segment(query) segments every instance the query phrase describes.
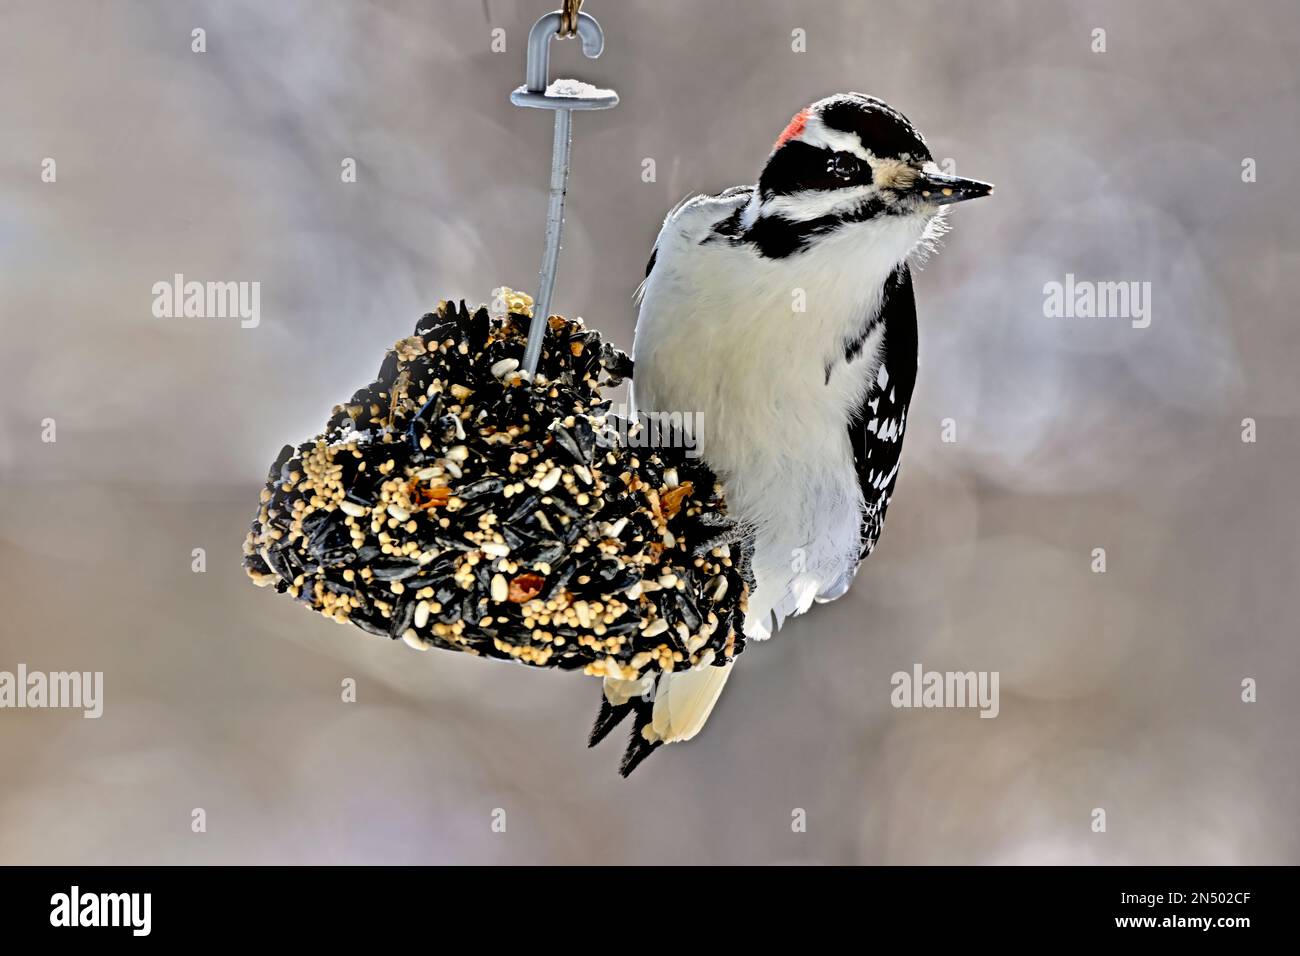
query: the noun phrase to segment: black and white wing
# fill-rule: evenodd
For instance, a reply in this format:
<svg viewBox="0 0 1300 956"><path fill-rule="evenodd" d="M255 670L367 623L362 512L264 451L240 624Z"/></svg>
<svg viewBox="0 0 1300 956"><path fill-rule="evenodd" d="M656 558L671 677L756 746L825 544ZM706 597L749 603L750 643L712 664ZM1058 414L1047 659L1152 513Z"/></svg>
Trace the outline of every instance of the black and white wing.
<svg viewBox="0 0 1300 956"><path fill-rule="evenodd" d="M916 310L910 271L903 263L891 275L885 286L879 319L884 325L882 355L875 382L850 420L848 431L865 506L860 560L865 559L874 548L880 536L886 511L896 483L907 416L916 376L918 348Z"/></svg>
<svg viewBox="0 0 1300 956"><path fill-rule="evenodd" d="M646 276L632 298L639 312L634 333L632 355L634 367L631 390L633 408L641 410L657 410L653 404L655 379L671 378L671 372L651 365L642 367L647 340L654 340L656 323L673 322L682 303L681 289L692 283L690 264L701 244L728 236L739 225L743 211L753 196L754 186L730 187L718 195L691 195L682 200L667 215L655 242L646 270Z"/></svg>
<svg viewBox="0 0 1300 956"><path fill-rule="evenodd" d="M696 194L688 195L676 204L666 216L646 267L645 279L634 293L634 303L640 304L661 251L661 245L674 244L677 252L688 251L690 247L698 243L739 235L741 213L751 200L755 189L753 185L729 187L718 195Z"/></svg>

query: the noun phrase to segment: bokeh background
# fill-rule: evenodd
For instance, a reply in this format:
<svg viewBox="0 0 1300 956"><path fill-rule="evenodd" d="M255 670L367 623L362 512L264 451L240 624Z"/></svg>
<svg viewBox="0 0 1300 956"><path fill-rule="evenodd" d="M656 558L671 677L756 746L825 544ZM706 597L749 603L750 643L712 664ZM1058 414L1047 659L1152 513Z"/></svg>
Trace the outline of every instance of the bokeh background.
<svg viewBox="0 0 1300 956"><path fill-rule="evenodd" d="M775 135L805 102L846 88L875 93L903 110L959 172L997 183L996 197L956 209L953 233L916 279L923 356L901 475L882 544L846 598L793 622L777 640L749 649L703 736L654 756L628 782L616 777L618 743L584 748L599 691L595 680L396 646L331 623L245 581L239 551L266 468L284 442L308 438L440 297L486 300L496 285L533 289L542 242L551 117L509 106L508 92L522 80L525 35L546 2L6 0L0 10L0 383L0 669L103 670L106 712L97 722L66 711L0 711L0 863L291 862L1298 863L1297 467L1300 463L1300 219L1293 214L1300 129L1300 8L1291 0L1151 0L1135 3L590 0L608 35L605 57L586 62L572 43L553 47L554 71L619 89L619 108L575 118L574 170L556 304L631 347L634 292L663 212L686 193L753 181ZM1001 672L1001 715L892 709L889 676L912 667ZM261 323L153 318L151 285L179 272L191 279L261 282ZM1065 278L1152 282L1153 323L1043 317L1043 285ZM1259 702L1241 702L1242 679L1258 680ZM358 182L340 182L343 158L356 158ZM57 183L41 182L42 158L57 160ZM190 52L193 28L206 29L207 53ZM207 833L190 832L194 807L207 811ZM340 701L344 678L357 680L358 702ZM42 419L56 419L57 442L41 442ZM1258 182L1242 182L1244 158L1257 161ZM1255 419L1258 441L1242 442L1242 419ZM206 573L190 570L196 547L207 549ZM1107 549L1107 573L1090 570L1097 547ZM795 808L807 811L807 833L791 832ZM1096 807L1107 810L1107 833L1090 829ZM806 30L807 52L792 52L792 30Z"/></svg>

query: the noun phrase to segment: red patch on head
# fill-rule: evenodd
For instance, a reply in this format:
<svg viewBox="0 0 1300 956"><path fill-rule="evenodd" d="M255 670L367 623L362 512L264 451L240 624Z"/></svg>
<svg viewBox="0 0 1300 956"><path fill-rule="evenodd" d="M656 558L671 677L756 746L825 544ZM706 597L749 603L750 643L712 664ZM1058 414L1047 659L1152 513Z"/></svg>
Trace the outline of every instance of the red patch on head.
<svg viewBox="0 0 1300 956"><path fill-rule="evenodd" d="M777 139L773 149L778 149L791 139L798 138L804 131L809 115L809 109L804 109L797 113Z"/></svg>

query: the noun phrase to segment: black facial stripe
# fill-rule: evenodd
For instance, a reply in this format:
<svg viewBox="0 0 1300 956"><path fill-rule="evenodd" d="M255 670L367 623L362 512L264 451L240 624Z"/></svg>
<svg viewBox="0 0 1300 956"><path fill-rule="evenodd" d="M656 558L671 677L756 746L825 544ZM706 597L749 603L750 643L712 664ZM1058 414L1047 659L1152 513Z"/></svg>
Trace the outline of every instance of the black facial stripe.
<svg viewBox="0 0 1300 956"><path fill-rule="evenodd" d="M840 213L822 216L806 220L793 220L780 215L761 216L746 230L732 241L741 241L753 245L760 255L766 258L784 258L805 249L815 237L827 234L844 225L872 218L886 211L884 204L878 199L873 198L862 203L852 213Z"/></svg>
<svg viewBox="0 0 1300 956"><path fill-rule="evenodd" d="M856 134L860 142L875 155L882 158L898 158L908 154L918 161L927 161L932 158L921 134L899 113L879 100L859 94L847 94L832 99L821 108L820 117L826 127L843 132Z"/></svg>
<svg viewBox="0 0 1300 956"><path fill-rule="evenodd" d="M812 220L794 221L779 217L759 217L743 235L743 240L755 246L760 255L766 258L784 258L805 248L814 237L830 231L843 222L840 216L823 216Z"/></svg>
<svg viewBox="0 0 1300 956"><path fill-rule="evenodd" d="M766 258L784 258L805 249L815 237L829 233L841 226L870 219L883 214L889 214L891 210L879 198L872 198L863 202L851 212L826 215L806 220L794 220L781 215L761 215L746 230L742 225L742 209L738 209L730 215L716 223L712 229L700 242L704 244L715 242L746 243L752 245L759 254Z"/></svg>
<svg viewBox="0 0 1300 956"><path fill-rule="evenodd" d="M769 159L760 177L759 187L764 196L789 194L802 191L839 189L849 185L865 185L871 183L871 169L865 162L861 162L854 178L846 179L832 172L831 165L836 156L835 151L810 145L798 140L791 140L779 148Z"/></svg>

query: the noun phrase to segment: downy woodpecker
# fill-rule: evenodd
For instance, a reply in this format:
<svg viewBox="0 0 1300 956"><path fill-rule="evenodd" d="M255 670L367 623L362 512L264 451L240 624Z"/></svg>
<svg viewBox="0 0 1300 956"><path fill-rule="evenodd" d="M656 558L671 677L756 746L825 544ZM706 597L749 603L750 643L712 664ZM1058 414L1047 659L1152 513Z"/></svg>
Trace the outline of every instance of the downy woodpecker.
<svg viewBox="0 0 1300 956"><path fill-rule="evenodd" d="M756 590L750 597L745 633L764 639L786 618L843 595L878 539L895 482L917 364L917 330L909 257L926 254L944 231L944 206L991 193L991 185L941 173L920 133L900 113L874 97L850 92L822 99L796 114L777 140L756 183L688 199L667 214L638 294L640 309L634 344L633 402L637 413L703 413L702 457L723 480L730 508L754 538ZM624 774L661 743L691 739L704 725L733 666L728 663L631 682L607 679L593 744L628 710L637 714Z"/></svg>

